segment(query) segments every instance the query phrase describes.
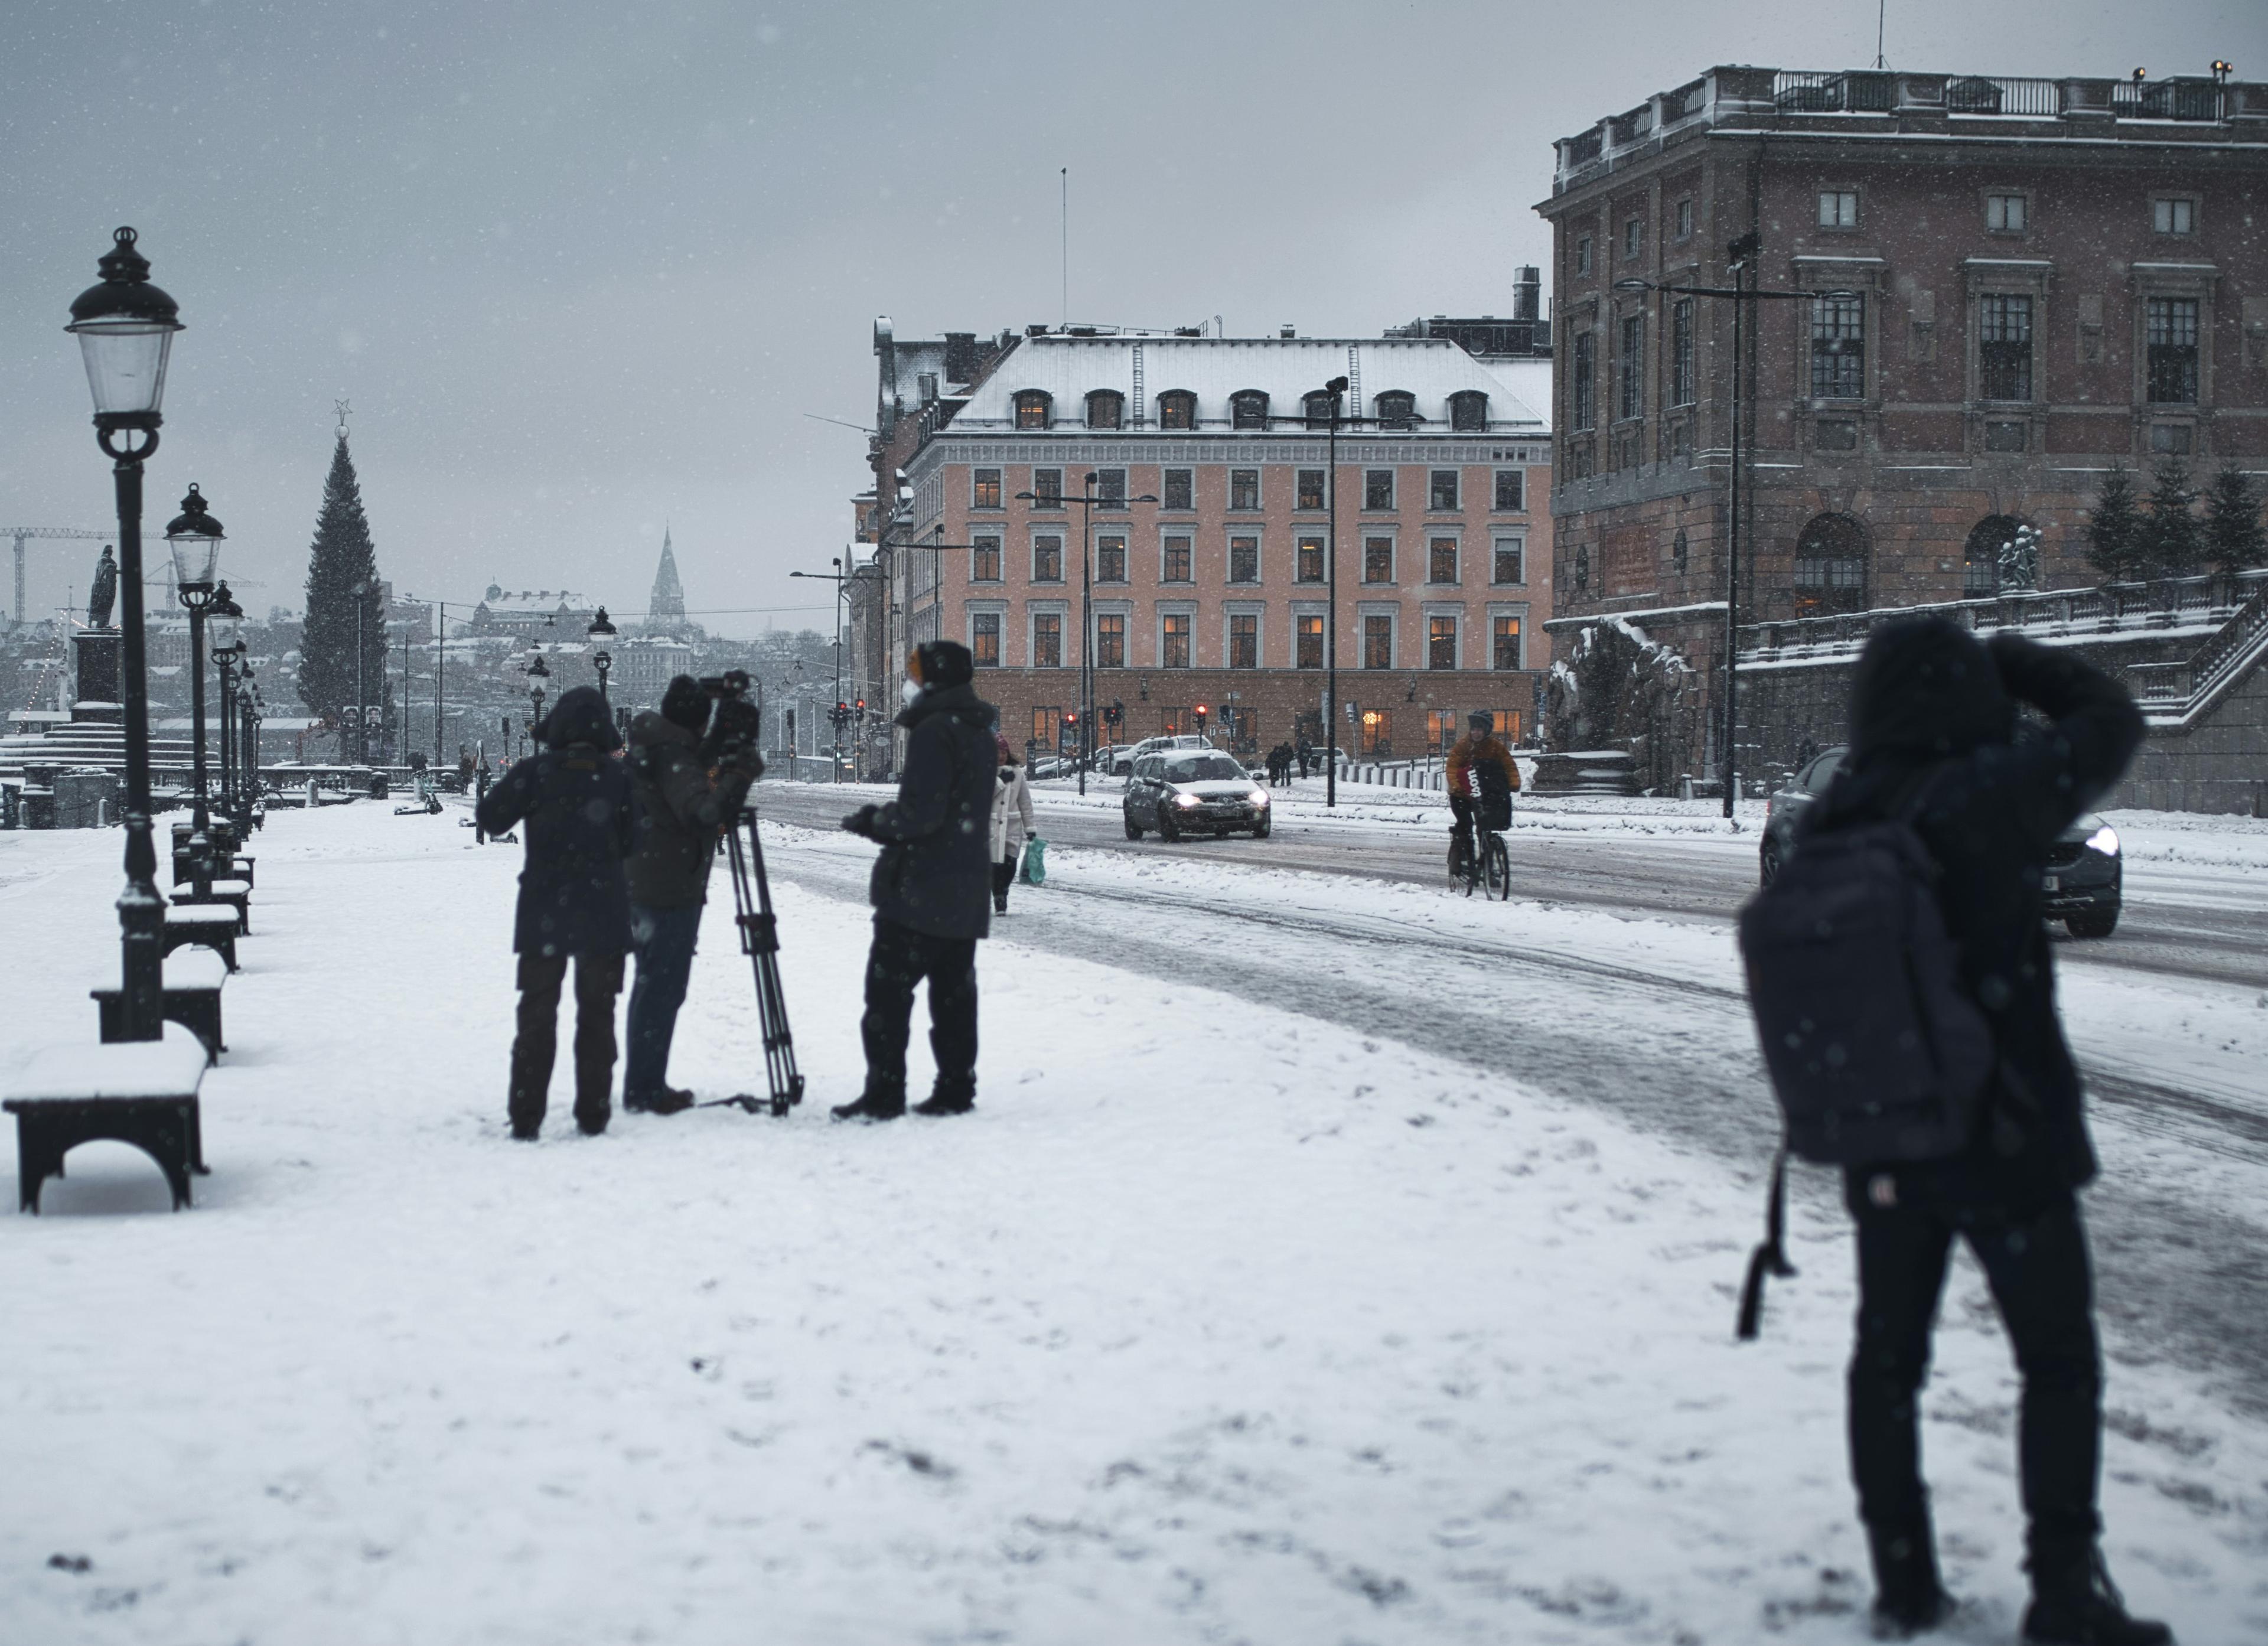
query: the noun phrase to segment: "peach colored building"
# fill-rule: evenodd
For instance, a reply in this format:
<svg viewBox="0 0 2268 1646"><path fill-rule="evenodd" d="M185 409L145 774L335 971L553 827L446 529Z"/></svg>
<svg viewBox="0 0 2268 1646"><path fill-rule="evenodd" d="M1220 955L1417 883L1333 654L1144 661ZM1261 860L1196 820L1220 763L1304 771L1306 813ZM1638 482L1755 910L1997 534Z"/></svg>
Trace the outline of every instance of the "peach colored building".
<svg viewBox="0 0 2268 1646"><path fill-rule="evenodd" d="M1540 410L1501 375L1446 339L1231 339L1047 334L1025 337L908 458L897 575L906 630L915 641L939 633L968 643L1010 739L1058 747L1080 702L1079 664L1091 645L1099 707L1123 711L1097 734L1106 743L1194 729L1199 706L1224 740L1248 753L1304 736L1321 747L1332 581L1327 400L1312 399L1332 377L1350 378L1337 447L1336 642L1342 746L1389 758L1436 749L1474 709L1494 712L1507 732L1532 736L1550 608L1550 430ZM1076 501L1091 473L1107 504L1086 511ZM1092 634L1082 635L1083 592L1091 592Z"/></svg>

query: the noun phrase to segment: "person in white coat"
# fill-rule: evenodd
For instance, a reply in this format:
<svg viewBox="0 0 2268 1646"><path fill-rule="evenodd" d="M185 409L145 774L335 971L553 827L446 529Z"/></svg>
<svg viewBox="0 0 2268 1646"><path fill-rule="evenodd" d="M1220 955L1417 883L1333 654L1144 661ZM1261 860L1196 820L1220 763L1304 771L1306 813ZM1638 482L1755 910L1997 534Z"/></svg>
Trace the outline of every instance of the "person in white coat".
<svg viewBox="0 0 2268 1646"><path fill-rule="evenodd" d="M1020 757L1005 738L997 738L998 763L990 825L994 907L997 913L1005 914L1009 890L1026 841L1034 828L1033 805L1026 771Z"/></svg>

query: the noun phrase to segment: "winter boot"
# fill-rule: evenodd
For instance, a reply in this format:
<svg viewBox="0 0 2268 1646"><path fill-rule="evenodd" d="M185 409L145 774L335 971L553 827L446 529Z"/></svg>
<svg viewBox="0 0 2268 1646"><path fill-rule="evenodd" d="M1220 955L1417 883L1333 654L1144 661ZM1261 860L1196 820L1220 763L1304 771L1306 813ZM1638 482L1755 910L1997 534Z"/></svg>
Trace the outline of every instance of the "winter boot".
<svg viewBox="0 0 2268 1646"><path fill-rule="evenodd" d="M891 1082L870 1077L864 1093L856 1102L834 1107L831 1112L835 1121L886 1121L902 1117L907 1109L902 1082Z"/></svg>
<svg viewBox="0 0 2268 1646"><path fill-rule="evenodd" d="M975 1106L973 1093L938 1091L927 1099L913 1107L913 1113L931 1118L962 1114L971 1112Z"/></svg>
<svg viewBox="0 0 2268 1646"><path fill-rule="evenodd" d="M1933 1629L1952 1616L1956 1605L1941 1585L1935 1559L1932 1531L1926 1517L1913 1526L1883 1529L1869 1526L1868 1536L1878 1592L1873 1608L1873 1632L1877 1639L1901 1640Z"/></svg>
<svg viewBox="0 0 2268 1646"><path fill-rule="evenodd" d="M2078 1547L2034 1551L2029 1563L2035 1596L2023 1620L2022 1639L2037 1646L2170 1646L2174 1635L2165 1623L2130 1617L2097 1550L2091 1542Z"/></svg>
<svg viewBox="0 0 2268 1646"><path fill-rule="evenodd" d="M667 1115L681 1113L693 1106L696 1098L690 1090L664 1087L652 1094L625 1095L622 1106L628 1112Z"/></svg>
<svg viewBox="0 0 2268 1646"><path fill-rule="evenodd" d="M1007 894L1004 892L996 893L994 902L995 912L1003 915L1008 912Z"/></svg>

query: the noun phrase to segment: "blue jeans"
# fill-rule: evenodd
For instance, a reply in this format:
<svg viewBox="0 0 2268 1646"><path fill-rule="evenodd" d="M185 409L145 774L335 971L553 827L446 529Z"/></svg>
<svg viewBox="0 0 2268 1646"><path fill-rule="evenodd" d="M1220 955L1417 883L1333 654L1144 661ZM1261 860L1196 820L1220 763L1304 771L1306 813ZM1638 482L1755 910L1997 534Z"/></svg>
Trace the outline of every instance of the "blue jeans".
<svg viewBox="0 0 2268 1646"><path fill-rule="evenodd" d="M663 1094L676 1016L687 992L703 907L656 908L632 904L631 931L637 966L628 1014L623 1099L657 1097Z"/></svg>

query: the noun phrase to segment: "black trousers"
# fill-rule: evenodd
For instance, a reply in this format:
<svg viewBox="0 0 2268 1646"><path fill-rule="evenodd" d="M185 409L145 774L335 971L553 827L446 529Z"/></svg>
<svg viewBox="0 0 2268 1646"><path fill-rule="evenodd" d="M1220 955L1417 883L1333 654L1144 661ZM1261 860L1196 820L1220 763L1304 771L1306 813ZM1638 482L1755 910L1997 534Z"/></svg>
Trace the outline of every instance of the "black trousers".
<svg viewBox="0 0 2268 1646"><path fill-rule="evenodd" d="M935 1095L974 1099L977 1047L977 993L975 961L976 940L932 937L877 917L865 983L865 1010L861 1028L868 1069L867 1092L903 1094L914 988L925 978L928 981L932 1048L937 1069Z"/></svg>
<svg viewBox="0 0 2268 1646"><path fill-rule="evenodd" d="M557 1013L570 958L523 954L519 958L517 1032L512 1052L508 1112L514 1129L532 1130L541 1126L548 1106L548 1090L556 1060ZM575 1117L582 1130L603 1131L611 1115L611 1085L615 1058L615 1004L622 985L624 955L582 955L574 958L577 1024L574 1045L576 1084Z"/></svg>
<svg viewBox="0 0 2268 1646"><path fill-rule="evenodd" d="M1007 893L1014 880L1020 859L1020 853L1016 853L1003 860L996 861L992 866L992 891L997 907L1005 908Z"/></svg>
<svg viewBox="0 0 2268 1646"><path fill-rule="evenodd" d="M1859 1286L1856 1346L1849 1370L1849 1444L1861 1517L1870 1528L1889 1531L1918 1525L1926 1516L1926 1495L1920 1478L1917 1400L1927 1370L1931 1336L1952 1243L1956 1235L1966 1240L1985 1274L2022 1378L2019 1448L2022 1499L2035 1554L2090 1545L2099 1529L2096 1505L2101 1430L2100 1361L2093 1317L2089 1253L2075 1199L2065 1194L2045 1210L2018 1213L1988 1208L1856 1205Z"/></svg>

